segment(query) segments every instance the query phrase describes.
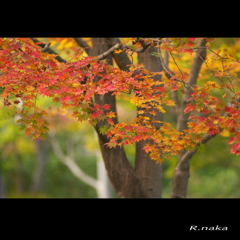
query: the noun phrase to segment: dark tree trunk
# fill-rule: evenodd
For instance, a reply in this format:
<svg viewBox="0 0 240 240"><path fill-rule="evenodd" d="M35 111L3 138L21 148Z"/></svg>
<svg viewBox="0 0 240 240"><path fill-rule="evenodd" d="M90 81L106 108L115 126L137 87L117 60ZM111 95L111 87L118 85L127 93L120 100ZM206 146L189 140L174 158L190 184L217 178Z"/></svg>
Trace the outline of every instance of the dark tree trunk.
<svg viewBox="0 0 240 240"><path fill-rule="evenodd" d="M98 128L100 124L99 122L96 131L97 129L102 154L107 172L112 185L119 197L124 198L152 198L161 197L161 174L162 166L151 160L146 152L142 149L145 144L144 140L137 144L135 169L132 167L127 158L123 148L117 147L111 149L103 145L108 141L99 133ZM116 38L114 39L92 38L94 55L99 55L108 49L113 45L120 41ZM154 49L150 49L145 51L140 59L141 62L145 64L146 68L151 71L161 71L160 61L149 53ZM113 55L120 69L127 71L128 67L125 66L132 63L124 52L120 54L111 54L107 59L109 64L112 64L112 57ZM100 95L95 95L95 102L101 105L106 104L110 104L111 108L110 111L116 112L116 103L115 96L111 96L111 93L99 96ZM157 117L161 120L161 114ZM114 123L117 123L117 119L114 119Z"/></svg>
<svg viewBox="0 0 240 240"><path fill-rule="evenodd" d="M142 184L146 192L147 196L152 198L161 197L162 179L162 165L158 164L148 156L150 155L141 149L146 145L146 141L143 140L136 143L136 170L137 174L142 180ZM161 72L162 70L161 66L160 59L156 57L151 55L151 52L157 52L157 49L151 46L146 49L143 53L138 53L138 62L139 64L143 63L145 68L150 71L155 72ZM157 114L154 118L155 120L162 121L163 116L161 112L159 112L155 109ZM161 76L156 74L155 80L160 80ZM152 115L143 115L153 119ZM156 128L160 128L160 124L155 124Z"/></svg>

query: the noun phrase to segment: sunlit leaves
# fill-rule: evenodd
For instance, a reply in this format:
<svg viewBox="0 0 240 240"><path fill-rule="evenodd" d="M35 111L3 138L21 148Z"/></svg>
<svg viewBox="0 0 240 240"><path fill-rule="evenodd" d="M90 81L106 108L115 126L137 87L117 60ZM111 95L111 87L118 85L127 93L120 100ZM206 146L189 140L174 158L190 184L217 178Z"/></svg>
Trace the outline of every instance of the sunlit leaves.
<svg viewBox="0 0 240 240"><path fill-rule="evenodd" d="M102 135L106 134L110 140L107 144L109 148L138 142L142 140L148 141L143 150L150 154L151 158L159 162L170 155L175 155L186 149L190 151L205 148L201 141L203 134L216 135L223 130L232 136L228 143L232 145L231 153L240 154L239 136L240 126L240 115L238 98L240 97L238 72L240 68L237 58L227 50L221 49L210 51L213 44L213 39L207 39L206 47L209 49L210 53L204 62L199 77L199 84L190 87L188 84L191 62L199 40L195 38L175 38L163 39L161 43L143 37L142 41L171 54L175 59L171 59L169 65L175 74L169 79L164 72L157 73L146 70L143 65L129 65L129 71L123 71L118 68L107 65L106 61L98 61L94 58L86 57L80 49L75 50L77 46L74 39L59 38L51 39L52 45L58 44L57 49L74 53L67 63L61 63L56 60L54 55L41 52L41 48L30 39L20 38L1 38L0 43L0 86L3 91L1 95L5 107L13 107L19 104L18 96L24 101L23 107L27 110L21 113L21 127L25 134L33 139L40 137L44 138L48 129L48 114L37 106L37 96L44 96L62 104L62 109L72 109L72 116L81 122L86 120L91 125L95 126L97 122L105 123L98 129ZM110 104L101 105L93 103L96 95L101 96L107 93L117 96L125 96L130 94L129 100L131 104L138 107L138 114L134 121L126 121L116 124L116 114ZM188 119L188 129L179 132L167 122L156 121L159 112L165 114L169 107L175 106L175 101L171 98L171 94L180 93L182 97L190 92L190 97L187 101L184 113L190 115ZM134 38L124 44L132 44L127 52L133 52L141 47L141 43ZM177 66L175 62L179 62L181 57L184 64ZM161 81L156 81L155 75L161 75ZM155 57L159 57L159 52L155 52ZM119 53L123 50L115 50L115 53ZM99 80L95 81L97 76Z"/></svg>

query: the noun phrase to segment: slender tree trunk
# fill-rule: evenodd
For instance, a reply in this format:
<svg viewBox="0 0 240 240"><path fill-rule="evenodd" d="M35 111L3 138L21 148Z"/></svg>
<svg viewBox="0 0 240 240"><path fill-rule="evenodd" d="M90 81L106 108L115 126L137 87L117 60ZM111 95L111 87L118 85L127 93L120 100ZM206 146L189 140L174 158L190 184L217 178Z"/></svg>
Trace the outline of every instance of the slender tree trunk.
<svg viewBox="0 0 240 240"><path fill-rule="evenodd" d="M84 182L95 189L97 192L97 197L100 198L108 198L112 197L111 187L108 179L107 176L106 170L103 162L102 159L100 151L97 152L97 179L95 179L89 175L85 173L82 170L76 163L74 160L74 148L71 148L72 152L71 154L69 149L68 151L67 149L68 154L66 156L63 152L56 138L53 133L49 133L48 135L50 143L52 146L53 150L55 154L64 165L67 166L74 176L76 176L79 180Z"/></svg>
<svg viewBox="0 0 240 240"><path fill-rule="evenodd" d="M189 152L185 150L180 154L178 156L178 161L174 170L173 179L172 198L185 198L187 194L188 180L190 176L189 172L190 164L190 160L195 152ZM190 72L190 76L188 80L188 84L193 85L197 84L197 80L203 61L206 56L206 48L201 48L197 50ZM177 112L177 131L182 131L188 127L188 120L189 114L185 114L184 111L188 102L187 101L190 97L190 91L185 87L185 94L183 94L182 101ZM204 47L206 44L206 40L204 39L199 41L199 47Z"/></svg>
<svg viewBox="0 0 240 240"><path fill-rule="evenodd" d="M22 159L20 154L16 148L14 150L14 154L16 162L16 170L17 168L16 177L16 187L18 192L21 193L24 191L23 180L23 174L22 163Z"/></svg>
<svg viewBox="0 0 240 240"><path fill-rule="evenodd" d="M0 172L0 198L5 198L5 187L4 178L2 174Z"/></svg>
<svg viewBox="0 0 240 240"><path fill-rule="evenodd" d="M102 156L100 151L99 149L96 153L97 161L97 178L99 182L100 180L102 188L101 186L96 189L98 193L98 198L112 198L113 196L113 190L106 171L104 162L102 158Z"/></svg>
<svg viewBox="0 0 240 240"><path fill-rule="evenodd" d="M45 140L41 140L37 139L35 142L36 150L36 163L32 178L31 192L36 193L37 193L41 190L42 184L42 179L43 175L44 167L46 161L47 155L47 144L48 144Z"/></svg>
<svg viewBox="0 0 240 240"><path fill-rule="evenodd" d="M100 183L96 189L98 197L99 198L112 198L113 196L113 191L112 186L109 180L105 166L100 149L99 148L96 152L97 174L97 178ZM96 132L94 132L94 136L96 140L98 139L97 136Z"/></svg>
<svg viewBox="0 0 240 240"><path fill-rule="evenodd" d="M2 161L0 158L0 198L5 198L5 185L3 172L2 167Z"/></svg>

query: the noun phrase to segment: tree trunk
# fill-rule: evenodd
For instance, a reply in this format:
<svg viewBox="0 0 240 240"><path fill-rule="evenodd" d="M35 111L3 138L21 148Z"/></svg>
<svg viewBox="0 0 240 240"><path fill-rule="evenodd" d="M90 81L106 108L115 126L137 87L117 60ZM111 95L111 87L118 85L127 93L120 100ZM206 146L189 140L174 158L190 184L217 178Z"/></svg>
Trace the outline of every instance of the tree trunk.
<svg viewBox="0 0 240 240"><path fill-rule="evenodd" d="M136 170L137 174L142 180L142 184L147 192L147 196L153 198L161 198L162 178L162 165L157 163L148 156L150 155L141 149L146 145L146 141L142 140L136 143ZM161 66L160 59L156 57L151 55L151 52L157 52L157 49L151 46L146 49L143 53L138 53L138 62L139 64L143 63L145 68L150 71L155 72L161 72L162 70ZM163 114L155 109L157 114L154 118L155 120L162 121L163 117ZM154 80L161 80L161 75L156 75ZM148 114L140 115L148 117L152 120L153 116ZM160 128L160 124L155 124L156 128Z"/></svg>
<svg viewBox="0 0 240 240"><path fill-rule="evenodd" d="M97 178L100 183L96 189L98 197L99 198L112 198L113 196L113 191L112 186L109 180L106 170L105 166L100 149L98 149L97 151L96 149L96 154L97 172ZM94 132L94 136L97 141L97 136L96 132Z"/></svg>
<svg viewBox="0 0 240 240"><path fill-rule="evenodd" d="M185 149L182 153L178 155L178 162L174 170L173 179L172 198L185 198L187 194L188 180L190 176L189 171L190 160L195 152L191 152L191 153L186 150ZM196 51L196 53L190 72L190 76L188 80L188 84L193 86L197 83L197 79L202 65L206 57L206 48L201 48L206 45L206 40L204 39L199 41L198 47L202 47ZM177 112L177 131L182 131L188 128L188 118L190 114L185 114L184 111L190 97L191 92L186 88L184 88L185 94L183 94L182 101Z"/></svg>
<svg viewBox="0 0 240 240"><path fill-rule="evenodd" d="M5 198L5 185L3 172L2 167L2 162L1 161L3 160L0 159L0 198Z"/></svg>
<svg viewBox="0 0 240 240"><path fill-rule="evenodd" d="M42 179L44 167L45 161L46 163L47 153L47 144L49 143L44 140L40 140L38 139L34 142L36 142L35 147L36 145L36 163L32 178L31 192L36 193L37 193L41 190L42 184Z"/></svg>
<svg viewBox="0 0 240 240"><path fill-rule="evenodd" d="M113 196L113 190L110 182L108 178L104 163L100 150L99 149L96 153L97 161L97 179L102 183L101 186L102 186L100 189L100 187L96 189L98 193L98 198L112 198Z"/></svg>
<svg viewBox="0 0 240 240"><path fill-rule="evenodd" d="M97 131L102 154L108 176L116 192L120 198L146 198L161 197L161 172L162 166L157 164L152 160L149 157L142 149L145 143L143 141L137 145L136 162L135 169L130 165L123 148L118 147L109 149L105 144L108 140L101 135L98 130L100 123L98 123ZM119 42L118 38L112 39L107 39L108 43L106 45L106 39L99 38L92 39L94 55L99 55L109 49L110 46ZM150 55L150 49L146 53L142 53L142 61L150 71L161 71L160 63L158 62L157 58ZM115 96L111 96L111 93L103 95L95 95L95 102L101 105L108 104L111 106L110 111L116 112L116 103ZM112 65L112 55L113 55L120 69L125 70L129 69L125 66L132 63L124 52L120 54L111 54L107 59L108 63ZM114 119L114 123L117 124L117 119ZM96 78L95 81L100 80Z"/></svg>
<svg viewBox="0 0 240 240"><path fill-rule="evenodd" d="M16 162L16 186L17 190L19 193L23 193L24 189L23 182L23 173L22 158L20 154L17 149L18 148L14 148L14 154Z"/></svg>

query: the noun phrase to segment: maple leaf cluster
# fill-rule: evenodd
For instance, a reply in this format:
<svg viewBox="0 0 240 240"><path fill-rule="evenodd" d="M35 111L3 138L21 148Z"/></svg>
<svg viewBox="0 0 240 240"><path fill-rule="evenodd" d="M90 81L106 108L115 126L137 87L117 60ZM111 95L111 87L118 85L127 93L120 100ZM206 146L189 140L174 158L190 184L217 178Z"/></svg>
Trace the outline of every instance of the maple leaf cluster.
<svg viewBox="0 0 240 240"><path fill-rule="evenodd" d="M106 134L110 140L106 144L109 148L135 143L144 139L147 143L143 149L157 162L162 162L162 154L166 158L177 154L186 149L193 150L203 138L203 134L217 135L223 128L232 134L229 144L233 144L231 153L240 155L240 117L239 104L240 91L237 91L238 86L234 84L233 77L238 80L231 71L237 61L232 55L224 55L212 60L216 61L221 60L225 57L232 62L233 66L227 65L222 71L216 70L211 70L211 74L220 81L220 85L215 81L206 81L201 85L191 86L191 94L184 112L189 115L188 128L179 133L169 122L162 122L155 119L157 113L166 113L165 106L175 106L175 102L171 99L169 92L176 91L180 88L187 87L187 80L189 76L188 72L177 73L170 79L166 77L167 71L157 72L151 72L145 69L143 65L131 65L128 72L108 65L104 60L100 61L90 57L83 57L81 52L75 55L66 63L58 62L55 55L42 52L40 47L30 39L24 38L0 38L0 72L1 76L0 85L4 90L2 94L4 106L11 106L10 96L14 96L22 99L24 111L20 113L22 118L17 121L22 123L20 128L25 131L25 134L33 139L40 137L45 139L48 129L47 112L36 106L36 100L38 96L45 96L50 98L55 102L60 102L63 108L69 108L73 110L72 116L79 121L87 121L93 126L99 121L107 121L109 125L105 125L100 130L102 134ZM139 108L138 115L134 121L117 123L114 122L115 114L111 109L110 105L106 104L102 106L93 102L93 95L103 95L107 93L118 96L130 92L132 92L130 102ZM195 42L196 38L180 39L176 38L161 43L160 49L171 52L192 54L195 50L196 46ZM134 46L139 49L142 45L135 40ZM213 96L219 90L225 92L220 96ZM155 81L155 75L161 75L161 80ZM13 102L16 106L20 101L15 99ZM93 81L97 75L101 80ZM156 44L150 38L151 45ZM74 47L69 41L69 46ZM209 43L213 39L208 39Z"/></svg>

